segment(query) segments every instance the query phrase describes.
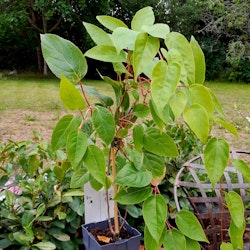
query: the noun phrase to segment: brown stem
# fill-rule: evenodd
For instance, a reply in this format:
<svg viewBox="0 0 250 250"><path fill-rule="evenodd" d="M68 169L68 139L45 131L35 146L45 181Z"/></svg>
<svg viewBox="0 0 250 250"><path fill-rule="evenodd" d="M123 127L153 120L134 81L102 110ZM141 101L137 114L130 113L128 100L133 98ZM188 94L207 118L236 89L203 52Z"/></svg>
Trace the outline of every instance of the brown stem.
<svg viewBox="0 0 250 250"><path fill-rule="evenodd" d="M81 81L79 81L80 88L83 95L85 101L89 109L90 108L91 108L90 104L85 94L85 92L83 88L83 85Z"/></svg>

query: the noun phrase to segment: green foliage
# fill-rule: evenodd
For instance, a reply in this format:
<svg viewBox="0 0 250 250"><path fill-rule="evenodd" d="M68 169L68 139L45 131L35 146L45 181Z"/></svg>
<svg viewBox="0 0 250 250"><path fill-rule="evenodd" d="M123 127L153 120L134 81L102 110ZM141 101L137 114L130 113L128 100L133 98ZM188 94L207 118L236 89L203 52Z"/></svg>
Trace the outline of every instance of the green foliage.
<svg viewBox="0 0 250 250"><path fill-rule="evenodd" d="M70 189L69 183L70 183L72 172L65 153L59 151L54 154L48 144L42 141L35 143L26 141L18 143L10 142L0 148L0 181L1 185L0 196L0 248L9 249L78 249L81 241L77 239L77 233L82 221L82 217L84 210L82 199L83 193L83 189Z"/></svg>
<svg viewBox="0 0 250 250"><path fill-rule="evenodd" d="M169 198L161 194L161 185L169 186L169 181L164 179L166 175L174 178L174 172L170 168L176 158L189 156L195 145L203 144L205 164L209 177L214 185L219 179L228 162L229 146L225 140L211 137L214 121L223 120L219 123L231 132L235 134L234 126L225 121L218 100L209 89L204 86L205 74L205 60L202 50L193 36L189 42L180 32L170 32L169 26L160 24L163 28L161 33L151 7L146 7L136 12L132 20L130 29L120 20L103 16L97 18L106 29L102 29L95 25L84 22L85 27L90 36L96 44L84 53L75 53L78 48L68 41L57 36L48 34L42 36L42 48L45 54L45 58L52 72L59 77L65 75L62 79L66 89L61 97L66 108L73 109L80 109L80 116L67 116L61 119L55 128L52 137L52 145L54 149L65 149L70 160L74 167L73 176L79 186L89 181L93 188L98 190L103 187L107 190L112 184L115 190L114 199L122 205L131 205L138 212L134 205L141 206L143 218L145 222L144 238L147 249L157 249L164 241L165 237L180 237L183 248L197 248L197 241L208 242L200 224L193 214L187 211L180 211L176 216L176 224L179 230L172 235L171 227L166 228L166 222L169 218L168 209L174 209ZM115 80L100 74L106 83L110 84L114 91L110 99L115 97L114 101L104 102L101 94L95 95L98 99L96 103L90 103L89 98L90 94L82 79L87 67L79 67L79 63L85 61L84 57L88 57L99 61L112 63L116 76ZM63 48L59 54L63 55L61 63L49 48L53 47L55 41L58 48ZM66 80L67 76L78 75L74 80L75 87ZM125 32L131 40L124 38ZM83 109L82 102L86 104ZM79 98L81 93L82 103ZM92 89L92 93L98 90ZM218 117L218 109L221 120ZM72 181L71 185L76 186Z"/></svg>

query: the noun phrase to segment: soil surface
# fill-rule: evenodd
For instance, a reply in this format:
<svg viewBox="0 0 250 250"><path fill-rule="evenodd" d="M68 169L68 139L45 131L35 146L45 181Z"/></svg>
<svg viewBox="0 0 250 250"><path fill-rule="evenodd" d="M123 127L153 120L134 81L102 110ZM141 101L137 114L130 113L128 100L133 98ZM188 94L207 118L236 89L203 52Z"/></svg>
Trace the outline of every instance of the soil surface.
<svg viewBox="0 0 250 250"><path fill-rule="evenodd" d="M2 140L3 143L5 143L9 140L17 141L28 140L32 140L36 139L39 134L43 139L44 139L49 141L51 137L53 129L56 124L60 118L63 114L58 111L45 112L41 112L25 110L7 110L5 111L1 111L0 116L0 141Z"/></svg>

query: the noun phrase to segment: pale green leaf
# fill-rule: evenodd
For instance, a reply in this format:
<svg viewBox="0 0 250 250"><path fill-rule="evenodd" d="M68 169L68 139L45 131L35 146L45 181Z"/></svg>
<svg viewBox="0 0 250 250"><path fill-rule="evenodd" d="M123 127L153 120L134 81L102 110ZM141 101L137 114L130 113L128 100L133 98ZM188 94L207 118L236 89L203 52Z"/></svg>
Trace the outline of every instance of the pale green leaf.
<svg viewBox="0 0 250 250"><path fill-rule="evenodd" d="M115 133L115 123L113 117L108 109L107 109L103 107L99 106L94 110L92 118L94 126L98 134L103 141L108 145L113 141Z"/></svg>
<svg viewBox="0 0 250 250"><path fill-rule="evenodd" d="M229 243L223 242L220 247L220 250L236 250L234 249L232 244L228 242Z"/></svg>
<svg viewBox="0 0 250 250"><path fill-rule="evenodd" d="M126 60L126 53L123 51L119 51L121 52L117 54L117 52L116 47L109 45L111 46L103 45L98 45L94 47L85 52L85 56L93 59L105 62L109 62L113 63L120 62L125 62Z"/></svg>
<svg viewBox="0 0 250 250"><path fill-rule="evenodd" d="M211 138L208 142L205 148L204 153L204 164L209 178L213 186L218 182L224 171L228 163L229 157L229 146L226 140L223 139Z"/></svg>
<svg viewBox="0 0 250 250"><path fill-rule="evenodd" d="M235 224L233 220L231 220L231 221L228 232L230 237L231 242L233 246L233 249L244 249L244 242L243 238L245 230L246 224L246 222L244 218L242 222L244 224L240 227L237 227Z"/></svg>
<svg viewBox="0 0 250 250"><path fill-rule="evenodd" d="M160 117L157 110L156 109L155 105L152 99L149 102L150 111L153 119L156 124L162 133L162 131L164 126L164 122Z"/></svg>
<svg viewBox="0 0 250 250"><path fill-rule="evenodd" d="M145 132L143 142L145 149L152 153L162 156L170 157L174 157L178 156L178 150L176 145L174 141L170 136L165 133L160 133L159 129L153 128L148 128Z"/></svg>
<svg viewBox="0 0 250 250"><path fill-rule="evenodd" d="M168 34L169 34L170 30L168 25L163 23L156 23L156 24L148 26L142 26L142 30L146 32L150 35L154 37L165 39Z"/></svg>
<svg viewBox="0 0 250 250"><path fill-rule="evenodd" d="M195 240L209 243L203 230L203 229L195 215L192 212L184 210L182 210L178 212L175 219L177 227L183 234L191 239Z"/></svg>
<svg viewBox="0 0 250 250"><path fill-rule="evenodd" d="M33 241L34 237L30 236L32 235L25 234L20 231L21 232L14 232L13 234L13 238L20 243L21 243L21 245L29 246L32 241Z"/></svg>
<svg viewBox="0 0 250 250"><path fill-rule="evenodd" d="M150 233L146 225L144 228L144 241L145 249L155 250L159 250L162 244L163 240L163 236L162 239L157 241L153 237ZM163 234L164 236L164 231Z"/></svg>
<svg viewBox="0 0 250 250"><path fill-rule="evenodd" d="M151 92L152 98L160 116L162 116L163 111L165 107L168 103L170 98L174 93L176 89L178 82L179 82L181 70L179 65L175 63L171 63L169 66L165 61L159 61L156 65L153 70L151 86Z"/></svg>
<svg viewBox="0 0 250 250"><path fill-rule="evenodd" d="M148 116L150 111L148 106L143 104L138 103L140 104L135 105L134 109L134 113L136 116L140 118L144 118L144 117Z"/></svg>
<svg viewBox="0 0 250 250"><path fill-rule="evenodd" d="M82 79L86 75L87 71L87 64L86 60L84 56L78 47L77 47L71 42L56 35L52 34L41 34L41 44L43 56L52 72L59 78L61 79L62 75L65 75L66 78L75 83Z"/></svg>
<svg viewBox="0 0 250 250"><path fill-rule="evenodd" d="M193 52L190 44L185 37L181 34L177 32L172 32L168 34L166 39L165 42L168 49L168 50L173 49L177 49L180 53L182 57L185 69L186 69L187 76L189 84L194 84L195 82L195 62Z"/></svg>
<svg viewBox="0 0 250 250"><path fill-rule="evenodd" d="M122 21L121 20L111 16L101 15L100 15L96 17L99 22L105 27L112 31L116 30L115 29L120 27L127 28L127 25Z"/></svg>
<svg viewBox="0 0 250 250"><path fill-rule="evenodd" d="M68 190L67 192L63 193L62 197L63 195L63 197L74 196L83 196L84 195L84 191L81 189L77 189L73 190Z"/></svg>
<svg viewBox="0 0 250 250"><path fill-rule="evenodd" d="M189 107L188 107L184 110L183 115L185 121L198 138L199 139L204 143L206 143L208 138L209 132L209 119L208 115L206 111L201 105L197 104L194 104Z"/></svg>
<svg viewBox="0 0 250 250"><path fill-rule="evenodd" d="M174 120L177 121L181 115L184 110L185 107L187 102L187 96L185 92L180 90L177 90L175 94L173 95L169 101L171 109L174 115Z"/></svg>
<svg viewBox="0 0 250 250"><path fill-rule="evenodd" d="M211 119L212 119L214 108L212 97L211 98L210 91L203 85L197 84L193 84L190 88L190 100L191 104L199 104L206 110L210 120Z"/></svg>
<svg viewBox="0 0 250 250"><path fill-rule="evenodd" d="M199 242L195 240L189 239L191 238L186 237L186 250L200 250L201 248Z"/></svg>
<svg viewBox="0 0 250 250"><path fill-rule="evenodd" d="M149 26L153 25L155 20L154 14L152 8L153 7L145 7L136 12L136 13L133 18L131 24L131 28L136 31L141 31L144 25Z"/></svg>
<svg viewBox="0 0 250 250"><path fill-rule="evenodd" d="M139 188L130 187L130 188L123 189L119 190L119 191L114 198L118 203L128 205L138 204L138 203L142 202L148 198L152 193L152 189L151 187L147 187Z"/></svg>
<svg viewBox="0 0 250 250"><path fill-rule="evenodd" d="M104 186L106 186L106 163L105 159L104 154L101 149L94 145L90 145L87 150L84 156L83 160L86 167L92 176L100 183Z"/></svg>
<svg viewBox="0 0 250 250"><path fill-rule="evenodd" d="M193 52L195 64L195 83L202 84L204 83L205 79L206 64L205 63L205 57L202 50L199 45L195 38L192 35L191 39L190 44Z"/></svg>
<svg viewBox="0 0 250 250"><path fill-rule="evenodd" d="M74 130L69 133L67 142L66 146L66 150L68 155L69 160L73 167L77 167L80 164L87 149L87 138L85 134L82 131Z"/></svg>
<svg viewBox="0 0 250 250"><path fill-rule="evenodd" d="M141 188L139 187L144 187L150 184L152 177L151 173L149 171L139 170L135 168L133 164L129 163L131 164L127 164L117 173L115 181L117 184L132 187L136 187Z"/></svg>
<svg viewBox="0 0 250 250"><path fill-rule="evenodd" d="M215 116L214 119L214 121L222 126L229 132L235 136L238 137L238 133L237 130L233 124L226 121L223 117Z"/></svg>
<svg viewBox="0 0 250 250"><path fill-rule="evenodd" d="M225 196L227 205L232 219L236 227L240 228L244 228L245 217L244 216L244 207L241 196L235 192L233 191L227 192Z"/></svg>
<svg viewBox="0 0 250 250"><path fill-rule="evenodd" d="M87 31L90 36L94 42L98 45L112 45L112 41L109 34L108 34L102 29L93 24L85 22L83 22L83 24Z"/></svg>
<svg viewBox="0 0 250 250"><path fill-rule="evenodd" d="M248 182L250 183L250 169L246 162L244 160L240 159L234 159L232 160L232 164L241 174L242 172L242 174L247 181Z"/></svg>
<svg viewBox="0 0 250 250"><path fill-rule="evenodd" d="M173 230L167 230L164 240L163 244L164 246L164 250L186 250L186 239L184 235L182 233L175 229L171 229Z"/></svg>
<svg viewBox="0 0 250 250"><path fill-rule="evenodd" d="M54 218L50 216L40 216L35 220L40 221L44 221L45 222L52 221Z"/></svg>
<svg viewBox="0 0 250 250"><path fill-rule="evenodd" d="M135 31L131 30L127 28L120 27L120 28L115 29L111 36L113 43L117 50L117 53L121 53L119 52L123 49L134 50L136 38L139 33Z"/></svg>
<svg viewBox="0 0 250 250"><path fill-rule="evenodd" d="M74 111L77 110L84 109L85 105L84 99L83 98L80 93L75 87L68 79L63 76L62 77L60 84L60 97L64 106L70 110Z"/></svg>
<svg viewBox="0 0 250 250"><path fill-rule="evenodd" d="M41 250L52 250L56 249L56 245L51 242L47 242L43 241L45 242L40 242L32 245L40 249Z"/></svg>
<svg viewBox="0 0 250 250"><path fill-rule="evenodd" d="M161 238L163 231L164 230L167 217L167 207L166 202L162 195L158 194L158 195L148 197L143 204L142 211L143 217L147 227L149 231L153 238L157 241Z"/></svg>
<svg viewBox="0 0 250 250"><path fill-rule="evenodd" d="M219 101L218 99L213 92L209 89L208 89L210 92L210 94L212 98L214 105L215 110L222 116L224 116L224 112L222 106Z"/></svg>
<svg viewBox="0 0 250 250"><path fill-rule="evenodd" d="M133 56L134 76L135 81L139 75L146 69L148 64L154 59L159 49L160 44L158 39L147 35L146 33L140 33L136 38L134 52Z"/></svg>

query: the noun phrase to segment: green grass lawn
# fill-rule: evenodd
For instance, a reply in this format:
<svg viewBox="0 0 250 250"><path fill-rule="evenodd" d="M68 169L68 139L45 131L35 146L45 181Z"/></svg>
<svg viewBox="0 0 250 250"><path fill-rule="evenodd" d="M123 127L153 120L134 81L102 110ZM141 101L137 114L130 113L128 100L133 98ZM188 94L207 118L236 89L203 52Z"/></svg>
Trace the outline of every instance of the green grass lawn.
<svg viewBox="0 0 250 250"><path fill-rule="evenodd" d="M15 109L45 112L50 112L55 111L62 112L66 111L61 103L59 95L59 80L55 78L25 77L6 77L1 79L0 80L0 115L4 110L6 116L6 111ZM250 124L245 117L250 117L250 84L231 83L213 82L207 82L206 84L215 94L220 101L224 109L227 119L233 123L237 128L240 134L240 139L237 139L229 137L229 140L239 148L250 148ZM108 95L112 91L110 87L101 81L95 81L89 80L84 82L84 84L95 86L97 89L105 91ZM217 128L216 134L229 136L223 129ZM32 116L26 119L32 121Z"/></svg>

